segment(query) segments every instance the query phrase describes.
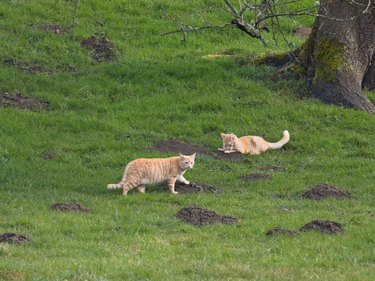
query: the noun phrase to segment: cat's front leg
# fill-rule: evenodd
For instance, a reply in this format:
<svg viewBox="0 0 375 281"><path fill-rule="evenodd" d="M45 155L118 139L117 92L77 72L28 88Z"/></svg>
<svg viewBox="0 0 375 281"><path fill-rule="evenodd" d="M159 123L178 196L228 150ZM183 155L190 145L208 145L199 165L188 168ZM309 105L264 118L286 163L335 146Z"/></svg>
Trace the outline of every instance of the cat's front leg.
<svg viewBox="0 0 375 281"><path fill-rule="evenodd" d="M177 180L180 182L184 183L184 184L188 185L191 183L189 181L185 179L183 175L181 175Z"/></svg>
<svg viewBox="0 0 375 281"><path fill-rule="evenodd" d="M224 150L224 153L228 153L227 154L229 153L233 153L238 151L234 150Z"/></svg>
<svg viewBox="0 0 375 281"><path fill-rule="evenodd" d="M222 148L218 148L219 151L226 151Z"/></svg>
<svg viewBox="0 0 375 281"><path fill-rule="evenodd" d="M170 193L174 194L178 194L179 193L175 191L175 184L177 177L171 177L169 180L168 185L169 183L169 189Z"/></svg>

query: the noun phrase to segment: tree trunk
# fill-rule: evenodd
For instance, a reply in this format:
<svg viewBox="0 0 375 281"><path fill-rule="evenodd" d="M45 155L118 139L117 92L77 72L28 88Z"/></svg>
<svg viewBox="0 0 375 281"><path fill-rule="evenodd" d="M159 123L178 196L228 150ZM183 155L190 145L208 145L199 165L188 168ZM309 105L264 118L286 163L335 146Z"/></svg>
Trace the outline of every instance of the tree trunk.
<svg viewBox="0 0 375 281"><path fill-rule="evenodd" d="M320 0L320 15L315 22L312 31L300 54L300 61L308 76L310 81L310 88L311 94L328 103L341 104L347 107L351 107L360 109L371 112L375 112L375 107L367 97L363 94L362 89L366 88L370 90L375 88L375 9L373 0L369 7L369 0L358 0L354 1L342 0Z"/></svg>

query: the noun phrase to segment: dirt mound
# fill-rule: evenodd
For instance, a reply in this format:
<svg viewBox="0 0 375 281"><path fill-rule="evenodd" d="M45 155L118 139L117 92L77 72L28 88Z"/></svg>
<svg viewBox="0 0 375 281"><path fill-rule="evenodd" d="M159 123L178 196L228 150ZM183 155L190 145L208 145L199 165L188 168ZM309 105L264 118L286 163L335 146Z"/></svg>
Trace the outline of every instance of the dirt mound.
<svg viewBox="0 0 375 281"><path fill-rule="evenodd" d="M272 179L272 176L270 175L258 173L255 173L251 174L245 175L241 177L241 180L247 182L249 181L262 180Z"/></svg>
<svg viewBox="0 0 375 281"><path fill-rule="evenodd" d="M7 65L12 66L18 69L19 70L29 73L33 73L33 74L37 73L46 74L51 74L54 72L53 71L42 66L35 64L30 64L32 65L22 62L18 61L12 58L8 58L4 60L4 63Z"/></svg>
<svg viewBox="0 0 375 281"><path fill-rule="evenodd" d="M194 153L200 154L209 155L209 149L203 146L184 142L177 140L166 140L155 144L151 149L154 150L161 152L173 152L180 153L186 155L190 155Z"/></svg>
<svg viewBox="0 0 375 281"><path fill-rule="evenodd" d="M270 230L266 233L267 236L271 236L280 234L285 235L295 236L299 235L299 233L295 231L281 228L279 227L277 227Z"/></svg>
<svg viewBox="0 0 375 281"><path fill-rule="evenodd" d="M222 223L223 224L232 224L238 222L238 219L234 217L224 215L220 215L210 210L194 206L190 206L181 209L177 214L176 217L181 220L187 223L191 224L195 226L200 226L210 224Z"/></svg>
<svg viewBox="0 0 375 281"><path fill-rule="evenodd" d="M30 241L30 239L28 236L14 233L5 233L1 235L0 236L0 243L10 243L21 244L25 242Z"/></svg>
<svg viewBox="0 0 375 281"><path fill-rule="evenodd" d="M258 168L263 171L276 172L282 172L283 170L283 168L279 166L266 166Z"/></svg>
<svg viewBox="0 0 375 281"><path fill-rule="evenodd" d="M218 151L212 154L212 155L214 159L221 160L226 160L232 162L241 161L245 161L246 159L246 157L242 154L238 152L232 153L225 153L222 151Z"/></svg>
<svg viewBox="0 0 375 281"><path fill-rule="evenodd" d="M3 106L11 106L23 109L38 110L44 109L48 109L50 105L46 102L40 101L34 98L28 98L24 97L19 94L13 95L14 96L7 94L9 93L0 93L0 105Z"/></svg>
<svg viewBox="0 0 375 281"><path fill-rule="evenodd" d="M311 189L303 193L302 196L304 198L318 201L326 198L331 197L339 199L347 198L351 197L350 193L344 190L337 189L335 186L330 185L326 183L322 183L324 184L317 185Z"/></svg>
<svg viewBox="0 0 375 281"><path fill-rule="evenodd" d="M321 232L322 233L326 233L330 234L335 233L343 233L344 231L340 223L339 223L332 221L324 220L326 221L320 220L313 220L302 227L301 226L300 231L306 231L317 230Z"/></svg>
<svg viewBox="0 0 375 281"><path fill-rule="evenodd" d="M155 150L161 152L174 152L183 154L190 155L196 152L199 155L207 155L215 159L220 160L227 160L232 162L237 161L242 161L247 160L245 156L239 153L233 153L227 154L220 151L212 153L208 148L200 145L185 142L177 140L166 140L155 144L150 150Z"/></svg>
<svg viewBox="0 0 375 281"><path fill-rule="evenodd" d="M92 211L88 208L80 204L70 203L55 203L57 204L53 204L51 207L52 210L61 211L65 211L82 212L88 212Z"/></svg>
<svg viewBox="0 0 375 281"><path fill-rule="evenodd" d="M295 36L303 38L307 38L310 34L312 29L308 27L300 27L293 29L293 31L292 31Z"/></svg>
<svg viewBox="0 0 375 281"><path fill-rule="evenodd" d="M272 196L271 194L272 198L279 199L289 199L289 201L292 197L286 192L287 193L273 193Z"/></svg>
<svg viewBox="0 0 375 281"><path fill-rule="evenodd" d="M31 25L34 27L41 30L46 31L51 31L55 33L60 34L67 33L68 31L68 29L60 27L60 26L56 24L51 24L47 23L45 24Z"/></svg>
<svg viewBox="0 0 375 281"><path fill-rule="evenodd" d="M98 62L106 61L110 61L114 60L115 57L114 52L115 45L106 38L104 37L98 38L94 35L86 39L81 42L81 46L84 47L93 49L93 51L91 55L94 60Z"/></svg>
<svg viewBox="0 0 375 281"><path fill-rule="evenodd" d="M196 183L191 183L188 185L181 183L177 182L175 185L175 190L181 194L198 193L221 193L221 190L213 186L208 185L204 184Z"/></svg>
<svg viewBox="0 0 375 281"><path fill-rule="evenodd" d="M41 156L42 158L47 159L54 159L58 157L59 157L59 155L53 152L45 152L47 153L43 153Z"/></svg>

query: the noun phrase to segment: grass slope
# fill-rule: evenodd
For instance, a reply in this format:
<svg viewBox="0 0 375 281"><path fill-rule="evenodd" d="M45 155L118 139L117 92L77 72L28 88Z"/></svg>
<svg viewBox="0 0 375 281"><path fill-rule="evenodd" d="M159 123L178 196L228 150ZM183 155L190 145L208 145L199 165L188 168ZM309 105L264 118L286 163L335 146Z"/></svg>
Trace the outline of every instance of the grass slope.
<svg viewBox="0 0 375 281"><path fill-rule="evenodd" d="M216 1L107 1L91 0L79 1L76 26L69 34L57 34L35 28L39 24L52 23L67 27L73 22L74 1L53 0L33 1L4 0L0 8L0 91L48 100L52 109L44 111L30 111L7 107L0 108L0 233L13 232L30 235L32 241L22 245L0 244L0 280L372 280L375 273L374 231L375 169L374 116L366 113L323 104L307 96L302 82L295 80L273 82L271 78L278 71L272 68L239 63L251 54L286 49L283 45L265 47L235 30L209 31L189 35L187 47L180 46L180 35L161 37L160 33L174 29L173 24L162 18L161 9L188 21L202 23L206 15L215 24L229 16L220 10L208 11L202 8L217 5ZM126 198L119 196L119 192L106 190L106 184L120 179L125 165L129 160L139 157L165 157L173 155L148 150L156 141L174 138L206 146L213 150L221 146L220 131L259 135L271 141L279 139L285 128L291 133L291 141L283 150L271 151L259 156L247 156L247 162L230 163L199 155L194 169L185 173L188 180L219 186L223 194L171 195L159 188L150 187L147 194L132 193ZM240 218L240 223L233 225L215 225L196 228L178 221L174 216L181 207L196 205ZM278 226L296 230L312 219L327 219L341 222L346 231L344 235L323 235L319 233L305 233L295 238L264 236L269 229ZM300 194L311 186L327 181L354 194L351 200L312 202L300 199ZM96 64L90 57L90 50L80 46L80 42L93 34L104 35L116 45L116 61ZM272 180L245 183L238 179L244 174L260 172L259 168L271 165L283 166L283 172L273 173ZM92 209L91 214L52 212L49 207L56 202L78 202ZM28 73L6 63L9 58L26 65L38 65L50 70L52 74ZM293 27L311 24L313 19L295 19L283 25L290 39L297 44L303 42L289 34ZM233 50L238 56L207 61L204 55ZM41 155L47 152L57 153L58 158L44 159ZM275 198L274 194L289 194L289 198Z"/></svg>

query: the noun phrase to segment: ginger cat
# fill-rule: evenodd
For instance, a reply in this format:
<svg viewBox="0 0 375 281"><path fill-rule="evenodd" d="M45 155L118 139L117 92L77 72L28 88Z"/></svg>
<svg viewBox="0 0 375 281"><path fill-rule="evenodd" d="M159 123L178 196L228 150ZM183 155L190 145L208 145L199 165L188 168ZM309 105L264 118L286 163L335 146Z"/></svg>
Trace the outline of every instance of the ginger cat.
<svg viewBox="0 0 375 281"><path fill-rule="evenodd" d="M275 143L271 143L266 141L261 137L257 136L245 136L238 138L235 134L231 133L232 134L227 134L221 133L223 144L223 148L217 149L224 152L224 153L228 153L239 152L243 154L249 154L256 155L264 152L269 149L279 149L289 141L290 137L289 133L286 129L283 133L283 137L279 141Z"/></svg>
<svg viewBox="0 0 375 281"><path fill-rule="evenodd" d="M150 184L155 184L168 181L169 189L170 193L175 194L179 194L174 190L176 180L189 185L189 181L186 180L183 175L186 171L194 167L196 153L188 156L180 154L179 156L167 158L150 158L152 159L142 158L136 159L128 163L126 167L121 181L116 184L108 184L106 188L110 189L123 188L123 195L127 195L128 191L136 186L139 192L145 193L145 185Z"/></svg>

